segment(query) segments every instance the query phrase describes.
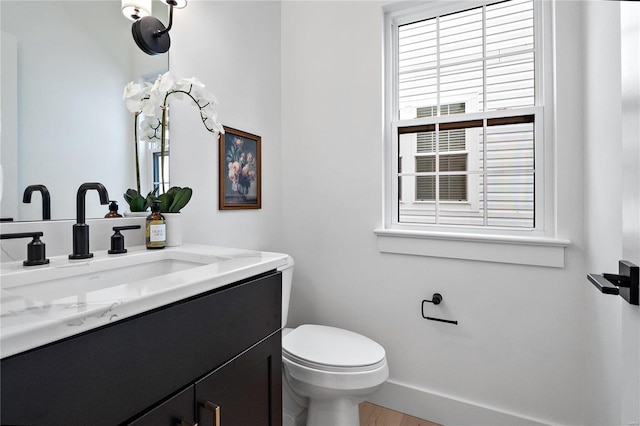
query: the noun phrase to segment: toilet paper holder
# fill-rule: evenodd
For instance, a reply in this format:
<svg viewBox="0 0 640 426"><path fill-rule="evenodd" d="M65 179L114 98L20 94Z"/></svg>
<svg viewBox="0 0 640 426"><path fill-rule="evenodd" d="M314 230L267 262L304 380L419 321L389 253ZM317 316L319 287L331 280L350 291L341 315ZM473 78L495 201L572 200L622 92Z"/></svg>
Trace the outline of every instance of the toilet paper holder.
<svg viewBox="0 0 640 426"><path fill-rule="evenodd" d="M423 318L428 320L447 323L457 325L459 321L438 318L427 316L425 314L425 303L431 303L435 305L439 305L443 299L442 295L439 293L434 293L431 300L422 300L422 304L421 311Z"/></svg>

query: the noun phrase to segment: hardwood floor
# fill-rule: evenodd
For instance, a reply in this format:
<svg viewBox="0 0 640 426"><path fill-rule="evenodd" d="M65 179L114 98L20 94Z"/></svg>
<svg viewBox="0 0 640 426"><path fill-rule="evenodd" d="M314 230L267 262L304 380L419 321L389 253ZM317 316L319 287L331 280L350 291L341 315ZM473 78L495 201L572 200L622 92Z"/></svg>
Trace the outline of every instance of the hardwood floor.
<svg viewBox="0 0 640 426"><path fill-rule="evenodd" d="M362 402L359 407L360 419L360 426L440 426L442 425L418 418L367 402Z"/></svg>

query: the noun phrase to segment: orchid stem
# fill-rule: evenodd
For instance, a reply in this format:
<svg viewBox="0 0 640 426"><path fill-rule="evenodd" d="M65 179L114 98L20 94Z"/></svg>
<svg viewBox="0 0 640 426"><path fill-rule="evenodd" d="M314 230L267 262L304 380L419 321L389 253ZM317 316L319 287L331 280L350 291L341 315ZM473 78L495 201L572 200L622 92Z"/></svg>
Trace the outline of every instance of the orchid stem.
<svg viewBox="0 0 640 426"><path fill-rule="evenodd" d="M162 112L161 135L161 157L160 161L161 169L161 177L162 193L165 193L165 151L166 129L166 123L167 111L166 96L165 98L165 102L162 108Z"/></svg>
<svg viewBox="0 0 640 426"><path fill-rule="evenodd" d="M138 112L134 114L134 140L135 154L136 176L136 182L137 186L136 188L139 195L141 190L140 177L139 157L138 146L138 130L137 132L138 124L138 118L140 113Z"/></svg>

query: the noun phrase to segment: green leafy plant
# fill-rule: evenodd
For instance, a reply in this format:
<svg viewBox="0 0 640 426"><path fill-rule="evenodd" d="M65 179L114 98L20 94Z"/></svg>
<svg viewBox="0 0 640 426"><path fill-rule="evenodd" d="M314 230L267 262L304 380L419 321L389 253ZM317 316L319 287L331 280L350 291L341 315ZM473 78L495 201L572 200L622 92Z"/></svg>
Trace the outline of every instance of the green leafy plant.
<svg viewBox="0 0 640 426"><path fill-rule="evenodd" d="M131 212L143 212L147 210L151 205L152 201L156 198L153 191L149 192L145 199L137 190L129 189L122 195L129 206Z"/></svg>
<svg viewBox="0 0 640 426"><path fill-rule="evenodd" d="M178 213L190 201L193 192L191 188L187 187L181 187L173 186L166 192L158 196L157 198L160 202L161 213Z"/></svg>

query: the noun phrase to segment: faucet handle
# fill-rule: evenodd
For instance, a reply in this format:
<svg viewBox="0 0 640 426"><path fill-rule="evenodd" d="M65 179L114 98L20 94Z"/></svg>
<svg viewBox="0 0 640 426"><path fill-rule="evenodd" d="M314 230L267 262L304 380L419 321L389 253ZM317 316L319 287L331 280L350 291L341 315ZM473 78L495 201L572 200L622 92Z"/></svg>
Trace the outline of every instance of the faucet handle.
<svg viewBox="0 0 640 426"><path fill-rule="evenodd" d="M116 226L112 228L115 232L111 237L111 249L107 251L110 254L122 254L127 252L124 243L124 236L119 232L123 230L139 229L142 227L139 225L130 225L128 226Z"/></svg>
<svg viewBox="0 0 640 426"><path fill-rule="evenodd" d="M44 234L40 231L36 232L12 233L4 234L0 234L0 239L32 238L32 241L27 246L27 260L23 261L23 266L32 266L48 264L50 261L46 257L46 246L40 239Z"/></svg>

